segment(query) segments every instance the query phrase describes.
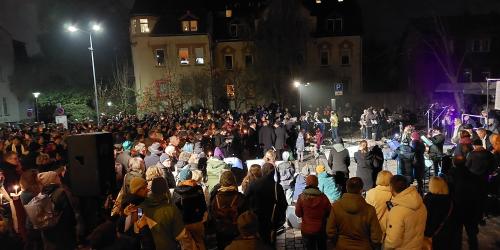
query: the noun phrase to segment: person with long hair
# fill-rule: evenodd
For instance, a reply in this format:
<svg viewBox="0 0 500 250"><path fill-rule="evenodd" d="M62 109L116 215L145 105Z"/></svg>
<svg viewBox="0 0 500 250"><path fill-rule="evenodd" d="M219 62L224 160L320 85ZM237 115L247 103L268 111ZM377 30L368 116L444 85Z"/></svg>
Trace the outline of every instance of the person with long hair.
<svg viewBox="0 0 500 250"><path fill-rule="evenodd" d="M257 164L253 164L248 171L247 174L243 180L242 185L241 183L242 188L242 192L246 195L248 190L248 187L257 179L262 177L261 166Z"/></svg>
<svg viewBox="0 0 500 250"><path fill-rule="evenodd" d="M362 140L359 144L359 150L354 154L354 158L357 165L356 176L361 178L362 179L364 184L363 189L363 191L367 191L373 187L372 172L373 171L370 158L369 159L369 154L368 143L366 140Z"/></svg>

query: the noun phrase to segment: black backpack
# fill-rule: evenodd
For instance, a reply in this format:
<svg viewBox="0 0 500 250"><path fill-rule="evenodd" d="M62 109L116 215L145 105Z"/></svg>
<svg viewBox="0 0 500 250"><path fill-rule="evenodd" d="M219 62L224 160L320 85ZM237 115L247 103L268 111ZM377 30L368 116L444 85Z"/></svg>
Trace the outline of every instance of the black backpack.
<svg viewBox="0 0 500 250"><path fill-rule="evenodd" d="M186 224L189 224L202 221L204 214L206 210L206 205L204 197L203 191L199 185L196 189L186 192L180 193L176 191L180 198L176 203L177 207L179 208L183 215L183 219Z"/></svg>
<svg viewBox="0 0 500 250"><path fill-rule="evenodd" d="M234 235L238 233L237 226L237 219L239 215L238 212L238 202L239 194L234 192L229 203L223 204L221 200L222 200L222 196L219 192L215 197L212 205L212 209L213 217L215 221L216 225L216 231L226 234Z"/></svg>

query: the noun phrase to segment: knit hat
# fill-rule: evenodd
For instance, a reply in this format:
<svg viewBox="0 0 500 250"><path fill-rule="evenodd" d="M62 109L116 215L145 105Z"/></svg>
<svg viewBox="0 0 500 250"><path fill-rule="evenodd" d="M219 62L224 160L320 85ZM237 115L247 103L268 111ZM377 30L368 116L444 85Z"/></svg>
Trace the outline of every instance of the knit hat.
<svg viewBox="0 0 500 250"><path fill-rule="evenodd" d="M221 174L219 183L222 187L237 186L236 179L234 175L231 171L223 171Z"/></svg>
<svg viewBox="0 0 500 250"><path fill-rule="evenodd" d="M184 168L179 172L179 176L178 178L180 182L187 180L193 179L192 178L192 171L188 168L190 167L186 167Z"/></svg>
<svg viewBox="0 0 500 250"><path fill-rule="evenodd" d="M310 174L310 170L308 166L304 166L301 171L301 175L306 176L308 176Z"/></svg>
<svg viewBox="0 0 500 250"><path fill-rule="evenodd" d="M242 236L250 236L255 235L258 231L258 221L257 217L254 213L250 211L246 211L239 216L237 220L237 224L238 228L239 231Z"/></svg>
<svg viewBox="0 0 500 250"><path fill-rule="evenodd" d="M288 161L290 156L290 153L288 151L284 151L282 154L282 157L283 161Z"/></svg>
<svg viewBox="0 0 500 250"><path fill-rule="evenodd" d="M146 180L140 177L135 177L131 179L129 186L130 193L134 194L139 190L142 188L147 186L147 184Z"/></svg>
<svg viewBox="0 0 500 250"><path fill-rule="evenodd" d="M322 165L318 165L316 168L316 172L317 174L321 173L325 171L325 167Z"/></svg>
<svg viewBox="0 0 500 250"><path fill-rule="evenodd" d="M156 142L154 143L149 147L148 146L148 150L151 154L160 155L162 153L162 149L160 143Z"/></svg>
<svg viewBox="0 0 500 250"><path fill-rule="evenodd" d="M172 156L173 155L175 151L175 147L172 145L170 145L166 147L165 152L168 156Z"/></svg>
<svg viewBox="0 0 500 250"><path fill-rule="evenodd" d="M38 174L38 179L39 179L42 186L46 186L50 184L61 184L61 182L58 174L54 171L50 171L46 172L43 172Z"/></svg>
<svg viewBox="0 0 500 250"><path fill-rule="evenodd" d="M163 153L162 155L161 153L160 160L161 164L162 163L167 160L169 160L169 156L165 153Z"/></svg>
<svg viewBox="0 0 500 250"><path fill-rule="evenodd" d="M214 151L214 157L219 158L217 159L221 159L225 158L224 155L222 151L219 147L216 147Z"/></svg>
<svg viewBox="0 0 500 250"><path fill-rule="evenodd" d="M168 185L166 181L163 177L156 177L158 178L154 178L151 185L151 192L154 194L161 195L167 193L168 189Z"/></svg>
<svg viewBox="0 0 500 250"><path fill-rule="evenodd" d="M306 177L306 186L317 187L318 185L318 180L317 176L313 175L310 175Z"/></svg>
<svg viewBox="0 0 500 250"><path fill-rule="evenodd" d="M411 139L414 140L420 140L420 136L418 132L413 132L411 135Z"/></svg>

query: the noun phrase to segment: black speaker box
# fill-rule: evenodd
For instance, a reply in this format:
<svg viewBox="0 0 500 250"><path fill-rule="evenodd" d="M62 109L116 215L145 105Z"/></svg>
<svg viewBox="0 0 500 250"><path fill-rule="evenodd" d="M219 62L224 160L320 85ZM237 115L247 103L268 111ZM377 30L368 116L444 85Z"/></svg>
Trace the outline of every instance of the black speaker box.
<svg viewBox="0 0 500 250"><path fill-rule="evenodd" d="M86 196L88 197L106 195L109 190L114 190L116 184L114 162L112 133L91 133L85 134L74 135L67 138L68 154L68 169L67 173L70 187L73 194L77 196Z"/></svg>

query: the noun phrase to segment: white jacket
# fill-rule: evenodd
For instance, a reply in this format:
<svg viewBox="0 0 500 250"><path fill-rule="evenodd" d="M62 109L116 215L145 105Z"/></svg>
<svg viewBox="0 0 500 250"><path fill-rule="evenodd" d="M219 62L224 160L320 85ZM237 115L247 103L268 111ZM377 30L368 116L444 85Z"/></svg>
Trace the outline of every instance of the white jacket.
<svg viewBox="0 0 500 250"><path fill-rule="evenodd" d="M384 243L384 249L394 249L417 250L421 250L424 237L424 233L427 216L427 211L422 199L422 198L414 186L411 186L392 198L393 208L387 213L386 230L386 235Z"/></svg>
<svg viewBox="0 0 500 250"><path fill-rule="evenodd" d="M370 189L366 194L366 202L371 205L375 207L377 217L381 226L382 231L384 234L386 230L385 226L386 226L387 209L387 205L386 202L391 200L392 194L389 186L381 186L379 185L374 188Z"/></svg>

